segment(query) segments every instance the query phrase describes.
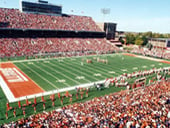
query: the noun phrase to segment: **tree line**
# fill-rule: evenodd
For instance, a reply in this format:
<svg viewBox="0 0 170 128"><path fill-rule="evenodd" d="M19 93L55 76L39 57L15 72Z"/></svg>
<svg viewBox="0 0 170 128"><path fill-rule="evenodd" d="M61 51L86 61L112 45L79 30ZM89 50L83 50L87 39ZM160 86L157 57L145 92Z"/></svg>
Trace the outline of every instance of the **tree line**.
<svg viewBox="0 0 170 128"><path fill-rule="evenodd" d="M148 39L151 38L170 38L170 34L166 34L156 33L150 32L138 33L130 32L126 32L125 34L126 40L126 44L132 44L141 45L143 46L147 44L148 43ZM122 44L125 44L125 39L124 41L121 37L119 40Z"/></svg>

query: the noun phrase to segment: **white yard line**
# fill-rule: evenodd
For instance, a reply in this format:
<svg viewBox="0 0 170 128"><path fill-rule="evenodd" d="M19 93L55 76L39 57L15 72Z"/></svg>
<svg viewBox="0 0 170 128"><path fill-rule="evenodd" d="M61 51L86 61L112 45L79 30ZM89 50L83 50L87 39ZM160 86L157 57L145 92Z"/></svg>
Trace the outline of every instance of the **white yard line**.
<svg viewBox="0 0 170 128"><path fill-rule="evenodd" d="M105 72L108 72L104 70L104 72L101 71L102 69L99 70L97 69L96 68L98 68L98 67L95 67L95 70L96 72L93 72L91 70L94 69L94 68L91 67L87 67L87 66L85 67L90 70L86 70L87 72L90 72L90 73L95 74L96 72L100 72L101 74L104 74L108 76L109 76L108 73L105 73ZM78 65L76 62L72 62L72 63L75 63L76 65ZM94 76L93 78L95 78ZM70 64L69 65L70 65ZM89 68L90 68L90 69ZM98 80L98 79L97 80Z"/></svg>
<svg viewBox="0 0 170 128"><path fill-rule="evenodd" d="M126 71L128 70L126 69L120 69L125 72Z"/></svg>
<svg viewBox="0 0 170 128"><path fill-rule="evenodd" d="M73 79L65 75L64 73L57 71L53 68L52 68L49 66L44 65L45 67L50 68L50 69L55 71L55 72L60 74L69 79L72 81L76 82L78 84L82 84L80 82L76 81ZM56 65L55 65L51 63L48 64L51 65L52 65L56 67ZM62 69L65 71L67 70ZM70 86L69 84L68 86ZM57 67L58 67L59 66L57 66Z"/></svg>
<svg viewBox="0 0 170 128"><path fill-rule="evenodd" d="M78 70L75 70L73 67L72 70L73 70L80 73L80 74L84 74L84 75L89 77L89 75L86 74ZM73 65L67 63L65 60L64 63L66 63L71 66ZM83 79L89 82L92 82L88 80L86 80L88 79ZM94 77L93 78L97 80L99 80ZM76 76L77 78L77 73ZM57 64L58 64L58 63L57 62ZM92 76L90 76L90 77L91 77Z"/></svg>
<svg viewBox="0 0 170 128"><path fill-rule="evenodd" d="M40 69L40 70L53 77L54 79L59 80L59 78L49 72L48 72L45 70L41 68L36 65L33 65L36 67ZM45 65L45 68L46 67L50 68L48 67L50 66L46 66L45 64L41 63L41 65ZM66 83L62 83L65 84L67 86L68 86L70 85ZM56 85L55 88L57 88ZM54 70L54 69L53 68L53 70Z"/></svg>
<svg viewBox="0 0 170 128"><path fill-rule="evenodd" d="M134 67L131 69L136 70L138 69L138 67Z"/></svg>
<svg viewBox="0 0 170 128"><path fill-rule="evenodd" d="M52 69L50 70L54 70L54 69L48 66L46 66L46 65L41 63L42 65L46 67ZM58 80L58 81L61 80L57 77L51 74L53 77L54 78ZM68 83L62 82L62 84L64 84L69 87L70 85ZM62 74L60 72L54 71L57 73ZM49 62L49 64L50 64L50 63Z"/></svg>
<svg viewBox="0 0 170 128"><path fill-rule="evenodd" d="M24 63L20 63L29 69L36 74L45 81L51 85L55 88L58 89L55 85L48 80L38 73L30 68L26 65Z"/></svg>
<svg viewBox="0 0 170 128"><path fill-rule="evenodd" d="M116 74L116 72L114 71L108 71L108 73L112 74Z"/></svg>
<svg viewBox="0 0 170 128"><path fill-rule="evenodd" d="M55 72L62 74L63 76L71 80L72 81L73 81L78 84L82 84L81 83L65 75L64 73L60 72L59 72L55 70ZM65 70L65 69L51 63L49 64L52 65L56 67L56 66L61 69L75 76L78 76L76 74L69 72L71 71ZM53 70L54 70L54 69L53 68Z"/></svg>
<svg viewBox="0 0 170 128"><path fill-rule="evenodd" d="M108 69L110 70L108 71L114 71L115 73L113 74L117 75L121 75L118 73L122 73L120 74L124 73L122 72L119 70L120 71L115 71L114 69L110 67L105 67ZM103 65L99 63L99 65L103 66ZM105 71L106 72L105 70L101 69L99 69ZM106 74L105 72L104 74ZM99 68L99 67L98 66L98 68ZM107 73L107 74L108 74L109 73Z"/></svg>

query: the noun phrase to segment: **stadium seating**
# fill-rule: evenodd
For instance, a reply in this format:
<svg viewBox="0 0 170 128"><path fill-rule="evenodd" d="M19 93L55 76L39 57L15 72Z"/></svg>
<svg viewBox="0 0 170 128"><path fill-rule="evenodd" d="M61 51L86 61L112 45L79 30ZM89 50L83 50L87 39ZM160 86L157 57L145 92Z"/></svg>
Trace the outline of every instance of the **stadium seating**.
<svg viewBox="0 0 170 128"><path fill-rule="evenodd" d="M64 106L63 108L59 109L49 112L44 112L39 114L33 115L25 119L21 119L17 121L1 125L4 127L18 127L16 126L25 127L54 127L58 128L62 127L66 128L71 127L75 127L79 128L84 127L84 128L99 127L107 128L111 127L122 128L126 127L127 128L170 128L170 106L169 108L170 101L170 94L169 96L170 88L170 80L158 82L150 86L148 86L131 91L122 91L115 93L107 95L87 101L83 103L76 103L72 105Z"/></svg>
<svg viewBox="0 0 170 128"><path fill-rule="evenodd" d="M67 30L86 31L102 31L95 23L92 19L91 17L83 16L77 16L73 15L65 16L54 16L37 14L27 13L23 13L21 12L17 9L12 9L0 8L0 22L6 24L4 23L8 23L10 24L6 26L0 25L1 28L16 28L29 29L50 29L63 30Z"/></svg>
<svg viewBox="0 0 170 128"><path fill-rule="evenodd" d="M6 57L27 56L32 56L36 54L48 53L65 52L80 52L79 54L89 51L101 53L111 52L119 50L116 46L110 44L104 39L98 39L92 38L94 39L86 38L33 38L0 38L0 44L1 42L0 50L1 48L0 57L2 58ZM96 24L92 19L91 17L83 16L70 15L66 16L57 16L45 15L29 13L23 13L18 10L19 9L14 9L0 8L0 28L11 28L32 29L37 29L64 30L85 31L95 31L100 32L102 31Z"/></svg>
<svg viewBox="0 0 170 128"><path fill-rule="evenodd" d="M170 52L168 50L160 48L152 48L151 50L145 49L145 50L142 48L135 48L130 52L139 54L144 55L145 55L153 57L163 58L166 59L170 59Z"/></svg>
<svg viewBox="0 0 170 128"><path fill-rule="evenodd" d="M37 38L33 39L29 38L1 38L0 41L1 46L0 47L1 51L0 56L1 58L6 57L25 56L31 56L35 54L49 53L64 52L82 52L91 51L101 53L112 52L116 50L119 50L116 46L112 45L105 40L106 39L88 38Z"/></svg>
<svg viewBox="0 0 170 128"><path fill-rule="evenodd" d="M170 59L170 52L166 52L165 54L164 52L164 58L166 59Z"/></svg>

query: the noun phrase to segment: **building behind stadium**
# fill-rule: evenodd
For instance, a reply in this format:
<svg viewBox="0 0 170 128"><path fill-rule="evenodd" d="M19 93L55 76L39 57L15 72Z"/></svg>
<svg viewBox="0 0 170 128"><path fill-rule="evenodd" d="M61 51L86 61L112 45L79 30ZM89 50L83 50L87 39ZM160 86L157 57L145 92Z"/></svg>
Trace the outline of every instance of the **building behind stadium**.
<svg viewBox="0 0 170 128"><path fill-rule="evenodd" d="M149 38L148 43L152 44L153 47L157 48L170 49L170 38Z"/></svg>

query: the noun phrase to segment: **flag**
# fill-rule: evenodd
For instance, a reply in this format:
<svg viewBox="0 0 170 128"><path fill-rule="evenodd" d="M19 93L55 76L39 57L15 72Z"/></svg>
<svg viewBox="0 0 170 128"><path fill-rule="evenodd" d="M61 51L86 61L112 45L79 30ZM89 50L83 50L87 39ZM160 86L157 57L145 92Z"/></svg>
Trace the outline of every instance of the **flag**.
<svg viewBox="0 0 170 128"><path fill-rule="evenodd" d="M51 100L54 101L55 101L55 94L52 94L50 97Z"/></svg>
<svg viewBox="0 0 170 128"><path fill-rule="evenodd" d="M18 103L18 107L21 108L21 103L19 99Z"/></svg>
<svg viewBox="0 0 170 128"><path fill-rule="evenodd" d="M42 102L45 102L44 97L42 94L41 98Z"/></svg>
<svg viewBox="0 0 170 128"><path fill-rule="evenodd" d="M60 100L61 95L60 97L60 93L58 93L58 97Z"/></svg>
<svg viewBox="0 0 170 128"><path fill-rule="evenodd" d="M10 104L9 106L9 102L6 103L7 111L11 109Z"/></svg>
<svg viewBox="0 0 170 128"><path fill-rule="evenodd" d="M68 97L69 96L69 92L67 91L66 90L65 96Z"/></svg>
<svg viewBox="0 0 170 128"><path fill-rule="evenodd" d="M26 96L26 105L29 105L29 102Z"/></svg>
<svg viewBox="0 0 170 128"><path fill-rule="evenodd" d="M36 105L37 104L36 97L34 97L34 104Z"/></svg>

